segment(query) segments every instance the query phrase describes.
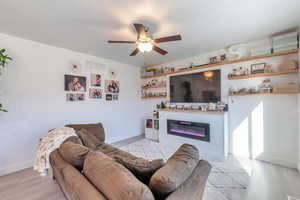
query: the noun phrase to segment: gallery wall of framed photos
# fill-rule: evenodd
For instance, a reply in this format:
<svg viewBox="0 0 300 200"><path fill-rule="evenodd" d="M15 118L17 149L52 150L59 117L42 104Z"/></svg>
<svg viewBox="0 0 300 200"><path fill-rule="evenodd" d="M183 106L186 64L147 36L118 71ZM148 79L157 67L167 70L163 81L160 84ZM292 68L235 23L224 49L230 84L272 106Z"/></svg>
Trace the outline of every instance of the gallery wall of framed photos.
<svg viewBox="0 0 300 200"><path fill-rule="evenodd" d="M101 100L110 101L119 101L120 83L117 79L117 73L112 69L108 69L100 63L90 62L92 61L87 61L83 67L79 64L72 64L69 73L64 75L64 89L66 92L66 100L69 102L85 101L86 99L97 101ZM82 69L86 69L84 74Z"/></svg>

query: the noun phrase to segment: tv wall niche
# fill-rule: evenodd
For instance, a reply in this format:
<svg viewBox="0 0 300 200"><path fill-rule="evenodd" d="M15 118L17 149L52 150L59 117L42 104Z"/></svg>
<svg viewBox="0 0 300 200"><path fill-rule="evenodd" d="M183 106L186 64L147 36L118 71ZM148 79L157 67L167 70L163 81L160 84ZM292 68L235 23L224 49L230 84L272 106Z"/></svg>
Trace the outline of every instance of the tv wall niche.
<svg viewBox="0 0 300 200"><path fill-rule="evenodd" d="M180 75L172 76L170 78L170 103L202 103L217 102L221 100L221 83L220 70L211 70L207 71L189 74Z"/></svg>

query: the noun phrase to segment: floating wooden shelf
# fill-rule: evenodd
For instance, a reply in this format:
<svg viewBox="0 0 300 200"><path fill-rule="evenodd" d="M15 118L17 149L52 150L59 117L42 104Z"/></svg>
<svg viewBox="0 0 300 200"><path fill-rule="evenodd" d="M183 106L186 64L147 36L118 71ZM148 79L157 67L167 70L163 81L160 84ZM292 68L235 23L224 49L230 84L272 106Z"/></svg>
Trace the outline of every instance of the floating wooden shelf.
<svg viewBox="0 0 300 200"><path fill-rule="evenodd" d="M159 73L152 75L140 77L143 79L146 79L155 77L164 76L175 73L177 72L168 72L166 73Z"/></svg>
<svg viewBox="0 0 300 200"><path fill-rule="evenodd" d="M271 92L273 93L267 92L263 92L265 93L247 93L233 94L229 94L229 96L245 96L260 95L277 95L292 94L299 94L299 92Z"/></svg>
<svg viewBox="0 0 300 200"><path fill-rule="evenodd" d="M281 71L277 72L265 73L253 74L249 75L235 76L228 76L228 79L231 80L246 79L258 77L271 76L281 75L293 73L298 73L298 69L294 69L296 70Z"/></svg>
<svg viewBox="0 0 300 200"><path fill-rule="evenodd" d="M273 57L287 55L291 54L298 53L298 49L294 50L272 53L263 55L247 57L248 58L243 58L235 60L229 60L216 63L212 64L208 64L196 66L180 70L177 70L173 72L164 73L154 74L156 75L144 76L140 78L145 79L156 77L169 75L172 74L173 74L190 71L206 68L214 67L216 66L229 64L243 62L253 60L262 59L270 57Z"/></svg>
<svg viewBox="0 0 300 200"><path fill-rule="evenodd" d="M149 87L142 87L142 89L146 89L159 88L166 88L166 86L151 86Z"/></svg>
<svg viewBox="0 0 300 200"><path fill-rule="evenodd" d="M171 112L185 112L194 113L198 113L213 114L223 114L226 112L222 111L204 111L200 110L186 109L161 109L158 111Z"/></svg>
<svg viewBox="0 0 300 200"><path fill-rule="evenodd" d="M146 97L142 97L142 99L146 99L155 98L166 98L166 96L148 96Z"/></svg>

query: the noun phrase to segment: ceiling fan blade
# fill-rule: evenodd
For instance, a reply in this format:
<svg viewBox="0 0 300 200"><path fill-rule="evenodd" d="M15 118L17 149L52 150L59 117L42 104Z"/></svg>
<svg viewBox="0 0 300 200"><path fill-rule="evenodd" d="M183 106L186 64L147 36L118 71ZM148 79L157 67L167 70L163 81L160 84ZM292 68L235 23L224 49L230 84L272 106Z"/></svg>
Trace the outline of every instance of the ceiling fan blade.
<svg viewBox="0 0 300 200"><path fill-rule="evenodd" d="M153 46L153 50L163 55L166 55L168 52L156 46Z"/></svg>
<svg viewBox="0 0 300 200"><path fill-rule="evenodd" d="M154 42L157 43L168 42L181 40L182 39L181 35L173 35L175 36L171 36L155 39Z"/></svg>
<svg viewBox="0 0 300 200"><path fill-rule="evenodd" d="M115 41L109 40L108 43L135 43L135 41Z"/></svg>
<svg viewBox="0 0 300 200"><path fill-rule="evenodd" d="M129 55L131 56L135 56L139 51L139 49L137 48Z"/></svg>
<svg viewBox="0 0 300 200"><path fill-rule="evenodd" d="M139 36L140 35L144 35L145 36L146 35L145 26L142 24L134 23L134 26Z"/></svg>

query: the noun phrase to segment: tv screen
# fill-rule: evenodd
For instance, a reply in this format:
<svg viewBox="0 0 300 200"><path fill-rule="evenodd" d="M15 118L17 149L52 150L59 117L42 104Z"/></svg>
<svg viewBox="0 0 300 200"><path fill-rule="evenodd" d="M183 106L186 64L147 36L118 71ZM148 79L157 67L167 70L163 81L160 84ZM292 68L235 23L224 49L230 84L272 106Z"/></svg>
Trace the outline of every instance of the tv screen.
<svg viewBox="0 0 300 200"><path fill-rule="evenodd" d="M212 70L208 71L190 74L180 75L170 77L170 99L171 103L202 103L217 102L221 100L221 89L220 70Z"/></svg>

